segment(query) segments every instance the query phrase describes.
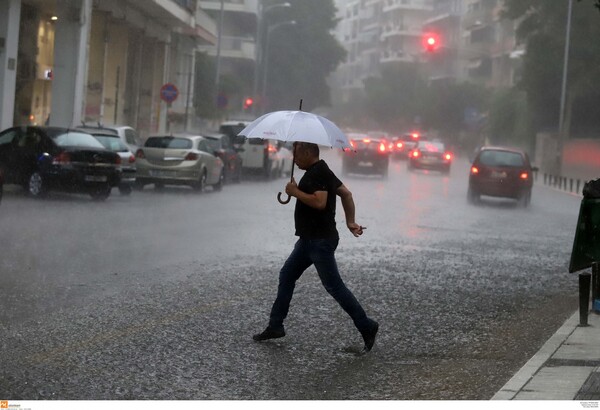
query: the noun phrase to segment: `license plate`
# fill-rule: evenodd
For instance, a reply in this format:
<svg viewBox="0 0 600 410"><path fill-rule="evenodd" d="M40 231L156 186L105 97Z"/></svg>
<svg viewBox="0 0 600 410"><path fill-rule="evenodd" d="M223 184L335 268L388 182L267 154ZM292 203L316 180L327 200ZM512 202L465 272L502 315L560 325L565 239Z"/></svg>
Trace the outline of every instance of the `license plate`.
<svg viewBox="0 0 600 410"><path fill-rule="evenodd" d="M358 166L363 167L372 167L373 165L373 163L372 162L364 161L360 161L358 164Z"/></svg>
<svg viewBox="0 0 600 410"><path fill-rule="evenodd" d="M173 171L155 170L150 170L149 172L150 176L157 177L173 177L177 174Z"/></svg>
<svg viewBox="0 0 600 410"><path fill-rule="evenodd" d="M507 177L507 173L502 171L492 171L491 176L493 178L498 178L500 179L505 178Z"/></svg>
<svg viewBox="0 0 600 410"><path fill-rule="evenodd" d="M99 175L101 176L95 175L86 175L85 177L85 181L90 182L106 182L107 180L107 176Z"/></svg>

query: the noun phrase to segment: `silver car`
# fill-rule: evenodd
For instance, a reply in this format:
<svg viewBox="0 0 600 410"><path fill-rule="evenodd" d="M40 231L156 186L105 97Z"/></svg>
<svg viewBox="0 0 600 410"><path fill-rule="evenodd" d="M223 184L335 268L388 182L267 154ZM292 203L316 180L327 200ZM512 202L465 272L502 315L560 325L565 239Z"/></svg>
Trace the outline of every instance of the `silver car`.
<svg viewBox="0 0 600 410"><path fill-rule="evenodd" d="M160 189L165 185L188 185L201 193L207 185L212 186L214 190L221 190L224 177L224 166L222 160L212 153L208 142L204 137L184 134L175 135L168 135L152 136L147 139L142 148L138 149L136 153L137 169L136 186L141 189L147 184L154 184L156 189Z"/></svg>

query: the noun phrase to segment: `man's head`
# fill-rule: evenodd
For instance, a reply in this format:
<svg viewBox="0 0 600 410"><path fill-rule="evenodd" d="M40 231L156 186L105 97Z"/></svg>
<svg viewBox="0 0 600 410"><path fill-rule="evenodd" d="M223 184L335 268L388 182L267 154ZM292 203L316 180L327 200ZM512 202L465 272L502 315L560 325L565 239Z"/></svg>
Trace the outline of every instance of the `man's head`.
<svg viewBox="0 0 600 410"><path fill-rule="evenodd" d="M319 160L320 152L318 145L316 144L305 142L294 142L295 158L295 162L298 167L303 170L307 169L311 165Z"/></svg>

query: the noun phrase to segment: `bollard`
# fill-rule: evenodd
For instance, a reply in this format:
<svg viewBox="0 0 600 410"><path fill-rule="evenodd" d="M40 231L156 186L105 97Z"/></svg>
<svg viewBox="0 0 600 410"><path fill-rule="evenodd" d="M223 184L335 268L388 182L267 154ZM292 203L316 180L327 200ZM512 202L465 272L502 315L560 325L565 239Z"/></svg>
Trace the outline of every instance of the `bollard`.
<svg viewBox="0 0 600 410"><path fill-rule="evenodd" d="M588 272L584 272L579 274L579 302L580 318L580 322L579 326L584 327L588 326L588 314L589 306L590 290L591 274Z"/></svg>
<svg viewBox="0 0 600 410"><path fill-rule="evenodd" d="M571 177L569 180L569 192L573 192L573 180Z"/></svg>
<svg viewBox="0 0 600 410"><path fill-rule="evenodd" d="M591 295L592 307L592 312L599 314L600 312L600 267L599 263L595 262L592 265Z"/></svg>

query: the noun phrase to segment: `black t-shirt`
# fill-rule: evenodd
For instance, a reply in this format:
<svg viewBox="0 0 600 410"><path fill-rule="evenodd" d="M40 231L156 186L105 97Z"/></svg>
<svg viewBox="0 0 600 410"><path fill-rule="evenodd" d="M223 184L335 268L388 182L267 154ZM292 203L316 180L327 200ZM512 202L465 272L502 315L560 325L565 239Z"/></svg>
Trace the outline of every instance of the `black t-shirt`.
<svg viewBox="0 0 600 410"><path fill-rule="evenodd" d="M338 234L335 221L336 199L336 190L343 184L329 168L323 160L320 160L308 168L298 184L299 189L305 193L312 194L318 191L328 191L326 206L324 210L318 210L309 206L298 200L296 202L295 212L294 216L295 220L295 235L305 239L315 239L338 238Z"/></svg>

